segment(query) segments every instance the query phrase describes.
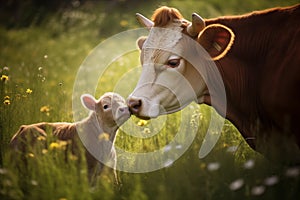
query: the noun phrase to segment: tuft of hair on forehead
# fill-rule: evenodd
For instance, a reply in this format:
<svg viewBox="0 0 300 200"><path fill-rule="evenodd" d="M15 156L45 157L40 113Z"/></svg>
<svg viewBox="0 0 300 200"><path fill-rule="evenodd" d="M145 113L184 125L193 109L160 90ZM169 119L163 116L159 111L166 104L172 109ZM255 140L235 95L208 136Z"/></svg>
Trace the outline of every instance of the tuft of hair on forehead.
<svg viewBox="0 0 300 200"><path fill-rule="evenodd" d="M151 18L154 23L154 26L157 27L164 27L170 23L174 22L175 20L179 20L183 19L183 17L179 11L175 8L168 7L166 6L162 6L154 11L154 13Z"/></svg>

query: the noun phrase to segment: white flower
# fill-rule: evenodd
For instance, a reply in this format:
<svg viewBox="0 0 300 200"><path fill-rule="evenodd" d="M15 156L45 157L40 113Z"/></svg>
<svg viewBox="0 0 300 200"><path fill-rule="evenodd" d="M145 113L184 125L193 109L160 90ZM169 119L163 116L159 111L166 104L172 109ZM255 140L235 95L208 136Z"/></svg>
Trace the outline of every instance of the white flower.
<svg viewBox="0 0 300 200"><path fill-rule="evenodd" d="M233 153L237 151L238 147L239 146L231 146L227 148L227 152L229 152Z"/></svg>
<svg viewBox="0 0 300 200"><path fill-rule="evenodd" d="M274 176L267 177L264 181L264 184L268 186L271 186L276 184L277 182L278 184L279 178L278 177L274 175Z"/></svg>
<svg viewBox="0 0 300 200"><path fill-rule="evenodd" d="M262 195L265 191L265 187L263 186L254 186L251 190L251 194L257 196Z"/></svg>
<svg viewBox="0 0 300 200"><path fill-rule="evenodd" d="M171 150L172 148L172 146L171 145L167 145L166 147L165 145L164 152L167 152Z"/></svg>
<svg viewBox="0 0 300 200"><path fill-rule="evenodd" d="M290 177L294 177L299 176L300 172L300 169L297 167L293 167L288 169L287 168L285 175L286 173L286 176Z"/></svg>
<svg viewBox="0 0 300 200"><path fill-rule="evenodd" d="M211 162L213 163L209 163L207 166L207 169L210 171L215 171L219 169L220 167L220 163L216 162Z"/></svg>
<svg viewBox="0 0 300 200"><path fill-rule="evenodd" d="M238 179L230 183L229 188L230 190L234 191L240 189L244 184L244 180L242 179Z"/></svg>
<svg viewBox="0 0 300 200"><path fill-rule="evenodd" d="M247 169L252 169L253 168L255 164L254 160L251 159L249 160L245 163L244 164L244 168Z"/></svg>

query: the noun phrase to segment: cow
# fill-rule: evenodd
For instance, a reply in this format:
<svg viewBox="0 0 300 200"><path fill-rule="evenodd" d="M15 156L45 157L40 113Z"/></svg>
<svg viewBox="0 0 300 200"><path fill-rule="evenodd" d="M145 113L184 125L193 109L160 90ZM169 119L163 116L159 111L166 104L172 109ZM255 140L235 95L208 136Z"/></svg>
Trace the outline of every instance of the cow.
<svg viewBox="0 0 300 200"><path fill-rule="evenodd" d="M140 118L154 118L160 115L176 112L193 101L199 104L206 104L212 106L223 117L229 120L239 131L250 147L262 153L271 159L276 159L288 156L293 160L299 161L300 131L300 93L299 88L300 82L300 4L288 7L278 7L237 16L227 16L209 19L205 19L193 12L191 22L185 19L177 9L164 6L157 9L154 13L151 20L138 13L136 15L139 22L150 30L149 37L142 37L137 40L137 44L141 52L140 60L143 67L140 79L136 87L127 100L131 113ZM218 96L218 92L208 85L214 84L213 79L203 77L188 60L176 53L189 50L184 41L183 37L188 37L203 48L208 53L208 58L199 56L198 63L204 63L202 59L208 59L215 64L216 68L222 79L225 91L226 101ZM161 46L166 45L175 51L170 52L163 49L147 50L147 44L156 42ZM190 84L196 98L192 97L193 93L188 93L184 90L190 90L183 81L170 75L175 72L179 73ZM170 29L169 34L160 34L157 28ZM159 87L158 80L164 80L168 87ZM176 100L176 95L182 95L183 101ZM176 31L185 36L176 36ZM209 66L202 66L203 70ZM214 97L215 104L211 104Z"/></svg>

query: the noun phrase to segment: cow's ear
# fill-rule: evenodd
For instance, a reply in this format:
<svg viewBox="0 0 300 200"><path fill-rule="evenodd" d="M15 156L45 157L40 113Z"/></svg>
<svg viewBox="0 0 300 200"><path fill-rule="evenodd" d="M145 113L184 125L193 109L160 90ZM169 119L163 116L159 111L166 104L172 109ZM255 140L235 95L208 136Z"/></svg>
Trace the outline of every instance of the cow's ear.
<svg viewBox="0 0 300 200"><path fill-rule="evenodd" d="M88 94L83 94L81 97L81 101L83 106L90 110L95 111L97 101L95 99L92 95Z"/></svg>
<svg viewBox="0 0 300 200"><path fill-rule="evenodd" d="M213 24L208 26L199 33L198 40L198 41L207 52L209 53L213 60L218 60L225 56L232 46L234 42L235 35L231 29L223 25L219 24Z"/></svg>
<svg viewBox="0 0 300 200"><path fill-rule="evenodd" d="M138 46L141 51L143 46L143 45L145 41L147 38L148 37L143 36L139 38L138 38L137 42L136 40L137 46Z"/></svg>

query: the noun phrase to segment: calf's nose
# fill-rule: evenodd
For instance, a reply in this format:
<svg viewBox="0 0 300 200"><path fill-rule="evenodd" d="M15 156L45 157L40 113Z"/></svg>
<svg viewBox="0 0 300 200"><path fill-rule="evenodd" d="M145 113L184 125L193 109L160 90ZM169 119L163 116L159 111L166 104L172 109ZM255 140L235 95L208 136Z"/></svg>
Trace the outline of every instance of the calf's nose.
<svg viewBox="0 0 300 200"><path fill-rule="evenodd" d="M142 105L142 101L139 99L129 99L128 104L129 109L131 113L136 115L137 114L140 112Z"/></svg>

